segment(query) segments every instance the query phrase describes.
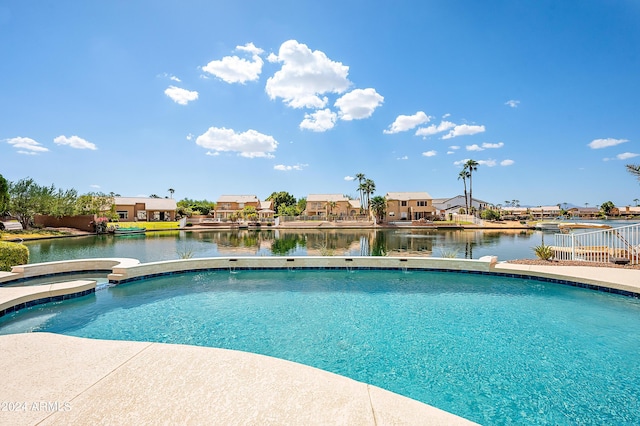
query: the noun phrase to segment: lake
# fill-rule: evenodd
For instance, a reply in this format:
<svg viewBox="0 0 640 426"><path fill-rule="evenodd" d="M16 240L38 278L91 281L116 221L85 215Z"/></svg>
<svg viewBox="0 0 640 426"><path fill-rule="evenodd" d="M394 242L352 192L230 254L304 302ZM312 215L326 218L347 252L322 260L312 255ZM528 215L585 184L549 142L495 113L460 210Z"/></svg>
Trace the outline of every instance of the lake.
<svg viewBox="0 0 640 426"><path fill-rule="evenodd" d="M142 262L169 260L191 257L196 258L226 256L332 256L382 256L425 256L475 259L488 255L495 255L501 260L535 258L532 248L544 242L548 244L553 243L553 233L529 230L473 230L375 229L283 230L261 230L163 231L137 235L123 236L103 235L30 241L23 242L30 250L30 263L36 263L72 259L106 257L124 257L138 259Z"/></svg>

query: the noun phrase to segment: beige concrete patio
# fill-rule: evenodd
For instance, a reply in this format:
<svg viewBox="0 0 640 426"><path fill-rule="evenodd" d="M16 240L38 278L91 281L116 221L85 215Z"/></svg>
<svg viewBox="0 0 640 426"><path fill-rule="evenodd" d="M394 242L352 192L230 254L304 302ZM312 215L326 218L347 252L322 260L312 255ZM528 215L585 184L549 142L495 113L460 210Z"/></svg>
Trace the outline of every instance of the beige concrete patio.
<svg viewBox="0 0 640 426"><path fill-rule="evenodd" d="M211 424L222 425L245 424L304 424L393 425L409 424L432 425L465 425L473 423L443 411L373 386L300 364L260 355L222 349L152 343L95 340L44 333L28 333L0 336L0 368L3 372L2 407L0 411L0 424L4 425L145 424Z"/></svg>

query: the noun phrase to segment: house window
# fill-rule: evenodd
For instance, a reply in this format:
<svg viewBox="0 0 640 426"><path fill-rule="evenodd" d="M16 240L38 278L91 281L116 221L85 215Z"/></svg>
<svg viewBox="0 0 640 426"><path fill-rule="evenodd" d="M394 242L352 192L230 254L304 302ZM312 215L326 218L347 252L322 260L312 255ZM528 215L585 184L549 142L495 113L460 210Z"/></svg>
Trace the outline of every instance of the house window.
<svg viewBox="0 0 640 426"><path fill-rule="evenodd" d="M147 212L144 210L142 210L137 212L137 219L139 220L146 221L147 219Z"/></svg>
<svg viewBox="0 0 640 426"><path fill-rule="evenodd" d="M407 201L401 201L401 206L406 207L407 205Z"/></svg>
<svg viewBox="0 0 640 426"><path fill-rule="evenodd" d="M153 211L153 220L155 221L159 221L160 219L160 213L159 211L155 211L154 213Z"/></svg>
<svg viewBox="0 0 640 426"><path fill-rule="evenodd" d="M426 201L417 201L417 206L422 207L428 206L428 202Z"/></svg>
<svg viewBox="0 0 640 426"><path fill-rule="evenodd" d="M119 217L120 220L127 220L128 218L128 211L117 211L117 213Z"/></svg>

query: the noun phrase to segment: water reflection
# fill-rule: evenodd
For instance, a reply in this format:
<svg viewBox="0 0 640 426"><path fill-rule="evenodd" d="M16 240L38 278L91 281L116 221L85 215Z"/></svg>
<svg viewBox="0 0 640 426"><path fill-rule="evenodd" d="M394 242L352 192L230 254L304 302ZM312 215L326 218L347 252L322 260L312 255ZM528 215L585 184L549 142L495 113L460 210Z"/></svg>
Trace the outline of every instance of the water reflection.
<svg viewBox="0 0 640 426"><path fill-rule="evenodd" d="M542 235L541 231L521 230L455 230L393 229L377 230L373 229L287 230L266 229L259 230L173 231L165 231L132 236L117 236L105 235L24 242L30 248L30 263L34 263L70 259L104 257L130 257L146 262L192 257L239 256L313 256L317 255L356 256L429 256L474 259L487 255L496 255L501 260L534 257L532 247L541 244Z"/></svg>

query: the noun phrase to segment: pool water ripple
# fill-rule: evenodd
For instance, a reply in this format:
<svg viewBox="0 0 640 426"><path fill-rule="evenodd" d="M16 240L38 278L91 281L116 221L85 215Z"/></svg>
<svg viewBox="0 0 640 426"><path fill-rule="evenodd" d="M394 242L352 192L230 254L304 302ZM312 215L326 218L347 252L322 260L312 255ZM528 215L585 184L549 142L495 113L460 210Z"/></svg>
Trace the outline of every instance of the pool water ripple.
<svg viewBox="0 0 640 426"><path fill-rule="evenodd" d="M92 338L151 341L219 347L254 352L303 363L388 389L484 424L541 424L603 424L640 423L640 365L636 359L640 340L640 304L639 300L560 285L501 277L432 272L404 273L397 271L294 271L242 271L236 274L221 271L153 278L113 287L90 296L62 303L37 306L0 320L0 332L47 331Z"/></svg>

